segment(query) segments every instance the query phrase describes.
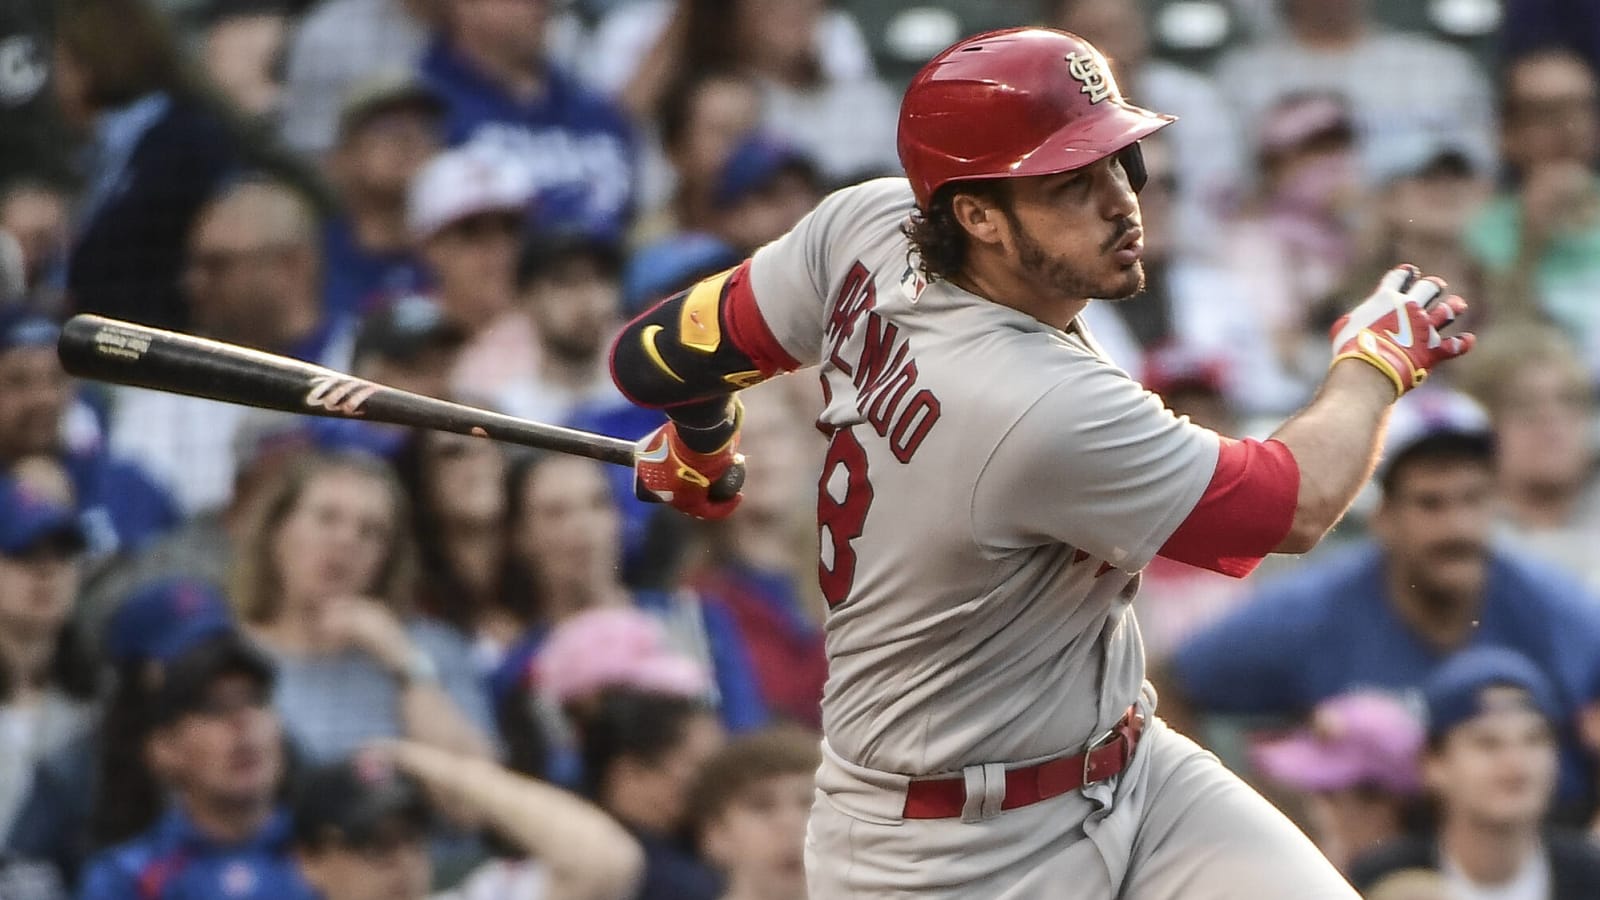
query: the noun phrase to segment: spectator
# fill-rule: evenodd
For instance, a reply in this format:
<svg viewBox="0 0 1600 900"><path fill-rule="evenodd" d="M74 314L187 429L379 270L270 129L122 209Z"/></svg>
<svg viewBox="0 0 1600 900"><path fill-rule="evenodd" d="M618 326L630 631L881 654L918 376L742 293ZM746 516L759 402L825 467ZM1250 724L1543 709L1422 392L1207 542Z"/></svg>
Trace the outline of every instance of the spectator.
<svg viewBox="0 0 1600 900"><path fill-rule="evenodd" d="M1486 406L1495 425L1502 501L1500 529L1504 539L1583 577L1589 584L1600 587L1600 561L1595 558L1593 540L1600 526L1600 480L1596 473L1595 418L1595 390L1569 336L1550 326L1519 322L1490 330L1463 375L1462 385Z"/></svg>
<svg viewBox="0 0 1600 900"><path fill-rule="evenodd" d="M547 60L544 50L548 8L543 2L483 3L472 0L444 0L450 27L425 53L419 70L446 101L445 136L448 144L485 143L504 155L527 162L533 183L535 226L541 230L572 230L621 237L633 213L634 141L630 126L620 111Z"/></svg>
<svg viewBox="0 0 1600 900"><path fill-rule="evenodd" d="M1319 849L1343 872L1359 855L1404 835L1410 808L1421 788L1418 764L1424 730L1412 712L1391 696L1378 692L1353 692L1328 699L1316 707L1309 727L1252 747L1252 759L1258 772L1275 786L1288 789L1302 805L1309 832Z"/></svg>
<svg viewBox="0 0 1600 900"><path fill-rule="evenodd" d="M311 898L289 855L290 819L275 803L285 768L282 725L271 704L275 675L271 662L238 633L232 631L200 640L172 659L152 697L151 728L140 749L154 777L170 792L171 800L160 821L145 833L105 851L90 862L79 893L81 900L202 897Z"/></svg>
<svg viewBox="0 0 1600 900"><path fill-rule="evenodd" d="M761 121L760 92L753 81L730 72L690 72L666 90L655 113L657 135L665 164L670 167L670 195L658 211L654 202L648 206L656 214L644 218L636 229L637 237L650 241L666 239L677 233L704 230L711 225L716 180L741 137L757 129ZM641 8L646 4L635 4L628 9Z"/></svg>
<svg viewBox="0 0 1600 900"><path fill-rule="evenodd" d="M1164 110L1176 115L1182 124L1163 135L1170 142L1175 189L1170 233L1164 238L1186 252L1209 250L1223 216L1240 198L1245 182L1245 147L1235 121L1235 111L1208 76L1150 55L1149 3L1139 0L1056 0L1052 24L1090 40L1108 58L1123 96L1131 97L1146 108Z"/></svg>
<svg viewBox="0 0 1600 900"><path fill-rule="evenodd" d="M362 454L305 455L264 488L238 544L230 593L242 620L278 663L282 680L278 701L287 729L310 761L328 761L350 753L370 739L403 736L470 755L488 755L489 713L465 644L442 625L408 617L415 569L414 548L404 528L406 509L402 491L386 465Z"/></svg>
<svg viewBox="0 0 1600 900"><path fill-rule="evenodd" d="M189 310L179 289L185 244L199 211L224 178L241 166L244 149L222 117L200 100L201 92L184 74L177 48L159 14L144 0L67 0L57 6L55 80L57 99L68 123L92 134L91 157L66 276L70 308L180 329L190 324Z"/></svg>
<svg viewBox="0 0 1600 900"><path fill-rule="evenodd" d="M291 22L281 0L218 0L213 7L201 41L200 62L209 80L232 105L250 121L265 124L274 124L279 114L282 85L282 59Z"/></svg>
<svg viewBox="0 0 1600 900"><path fill-rule="evenodd" d="M720 603L704 600L691 591L630 591L619 576L619 517L599 464L575 457L551 454L523 461L511 472L511 555L534 606L536 627L507 657L530 656L544 641L549 630L584 610L635 606L652 614L664 624L677 645L713 671L719 714L730 731L744 731L765 724L766 713L749 657L731 613Z"/></svg>
<svg viewBox="0 0 1600 900"><path fill-rule="evenodd" d="M1290 576L1263 586L1250 603L1180 646L1174 660L1175 692L1205 711L1228 714L1302 715L1327 698L1362 686L1414 694L1436 668L1464 649L1477 646L1507 646L1541 662L1559 694L1558 732L1564 752L1559 801L1569 807L1585 805L1592 780L1573 730L1573 718L1600 670L1600 608L1578 585L1551 572L1547 566L1493 546L1494 451L1483 412L1460 396L1425 390L1401 402L1391 425L1380 480L1382 496L1371 522L1375 540L1365 540L1330 559L1301 567Z"/></svg>
<svg viewBox="0 0 1600 900"><path fill-rule="evenodd" d="M344 369L348 363L350 322L323 315L320 299L321 280L315 213L298 190L278 180L251 180L233 184L205 204L190 238L184 278L195 333ZM250 413L235 405L134 388L115 389L109 439L113 449L144 465L173 494L184 513L195 514L226 504L234 481L232 445L239 428Z"/></svg>
<svg viewBox="0 0 1600 900"><path fill-rule="evenodd" d="M1600 71L1600 10L1586 0L1508 0L1500 21L1499 38L1501 59L1517 59L1536 51L1559 47L1567 48L1582 58L1591 70Z"/></svg>
<svg viewBox="0 0 1600 900"><path fill-rule="evenodd" d="M0 44L8 48L9 63L0 79L0 173L34 173L51 181L66 180L71 174L70 162L60 150L67 142L66 128L55 102L53 80L55 67L52 38L57 6L52 0L20 0L0 5Z"/></svg>
<svg viewBox="0 0 1600 900"><path fill-rule="evenodd" d="M77 632L67 625L78 583L77 561L86 539L71 510L48 501L26 485L8 477L0 477L0 839L9 834L30 788L35 767L85 732L92 723L96 673Z"/></svg>
<svg viewBox="0 0 1600 900"><path fill-rule="evenodd" d="M824 193L820 174L811 158L797 147L770 135L753 133L746 136L736 145L717 175L712 196L712 210L708 230L741 253L748 255L757 248L785 234L821 200Z"/></svg>
<svg viewBox="0 0 1600 900"><path fill-rule="evenodd" d="M467 338L466 331L447 319L437 305L424 296L405 296L365 317L355 338L351 372L357 377L431 397L450 397L450 379ZM394 461L411 440L412 431L404 427L356 419L316 419L306 424L321 446L363 449Z"/></svg>
<svg viewBox="0 0 1600 900"><path fill-rule="evenodd" d="M803 900L807 897L804 862L806 822L815 796L814 774L821 761L818 737L812 732L785 728L738 738L710 758L702 767L691 793L691 817L702 853L722 872L728 885L720 900Z"/></svg>
<svg viewBox="0 0 1600 900"><path fill-rule="evenodd" d="M849 74L835 74L823 60L832 54L820 48L816 35L825 29L843 35L840 47L847 55L852 49L844 30L851 26L841 13L829 13L823 0L679 0L649 50L627 58L643 60L618 95L638 115L655 108L663 87L694 73L731 71L754 80L762 91L763 127L801 148L817 164L828 183L842 183L873 175L899 171L894 139L898 102L869 68L851 64Z"/></svg>
<svg viewBox="0 0 1600 900"><path fill-rule="evenodd" d="M302 783L297 804L296 829L300 866L325 900L421 900L428 885L429 860L421 841L430 814L421 788L470 813L500 837L510 854L478 866L456 890L435 896L435 900L623 900L632 896L642 864L638 845L615 822L589 804L565 792L511 773L485 760L464 759L422 744L390 741L315 772Z"/></svg>
<svg viewBox="0 0 1600 900"><path fill-rule="evenodd" d="M326 0L313 6L299 23L289 44L285 62L281 132L284 144L307 157L319 158L336 144L341 104L359 84L398 70L411 69L423 53L440 12L438 0Z"/></svg>
<svg viewBox="0 0 1600 900"><path fill-rule="evenodd" d="M31 308L42 311L53 310L59 302L58 268L63 264L69 239L68 226L68 198L65 191L45 181L21 178L0 186L0 231L11 236L17 243L21 256L25 300Z"/></svg>
<svg viewBox="0 0 1600 900"><path fill-rule="evenodd" d="M469 336L452 377L452 390L466 396L493 397L508 385L529 376L534 367L535 341L528 318L515 310L515 276L518 240L523 231L523 215L533 187L528 172L512 158L480 146L450 150L434 158L417 173L410 187L407 217L408 227L435 286L433 297L449 321Z"/></svg>
<svg viewBox="0 0 1600 900"><path fill-rule="evenodd" d="M60 465L68 476L70 497L60 498L79 513L86 529L90 557L102 563L113 554L138 552L178 523L180 516L172 497L153 482L141 467L105 449L97 439L74 447L63 437L73 404L73 388L56 355L57 327L49 318L19 309L0 310L0 469L13 469L29 457L46 458Z"/></svg>
<svg viewBox="0 0 1600 900"><path fill-rule="evenodd" d="M749 654L764 705L775 716L813 728L821 728L820 702L827 672L820 618L825 606L815 587L815 474L820 468L825 444L808 425L810 417L798 414L778 384L750 389L741 395L745 404L744 446L749 476L738 516L705 526L707 560L692 571L686 580L703 596L714 599L727 609Z"/></svg>
<svg viewBox="0 0 1600 900"><path fill-rule="evenodd" d="M1370 182L1392 156L1403 155L1408 147L1443 137L1466 153L1480 171L1494 169L1492 89L1473 60L1462 51L1419 34L1383 30L1368 19L1369 0L1283 0L1281 6L1287 31L1280 37L1234 50L1222 59L1215 72L1219 89L1238 107L1246 133L1258 136L1270 128L1279 114L1272 111L1288 95L1306 92L1334 92L1348 99L1357 124L1362 166Z"/></svg>
<svg viewBox="0 0 1600 900"><path fill-rule="evenodd" d="M507 537L510 505L506 490L509 461L501 444L469 436L420 429L409 434L394 462L412 505L411 529L418 545L420 566L419 607L427 614L451 625L471 643L481 670L492 671L508 648L534 621L527 593L511 588L508 576Z"/></svg>
<svg viewBox="0 0 1600 900"><path fill-rule="evenodd" d="M1500 318L1551 319L1575 338L1593 379L1600 380L1600 315L1591 301L1600 272L1600 183L1592 168L1600 157L1600 88L1594 71L1573 54L1558 50L1535 53L1509 64L1503 77L1502 148L1514 187L1500 195L1471 223L1465 239L1472 255L1485 269L1490 287L1491 315Z"/></svg>
<svg viewBox="0 0 1600 900"><path fill-rule="evenodd" d="M337 141L327 165L341 202L341 213L326 220L321 241L325 263L323 297L327 309L335 315L366 315L424 287L424 273L406 222L407 192L418 170L438 150L441 100L414 77L399 76L358 83L340 110Z"/></svg>
<svg viewBox="0 0 1600 900"><path fill-rule="evenodd" d="M519 307L527 311L538 346L536 352L537 363L532 378L512 383L494 399L496 407L506 413L542 422L564 423L578 407L594 408L626 405L612 381L607 366L607 341L620 327L622 253L610 240L578 235L535 235L525 242L517 265L516 280Z"/></svg>
<svg viewBox="0 0 1600 900"><path fill-rule="evenodd" d="M721 878L694 854L686 831L692 781L725 740L714 715L695 701L676 696L613 688L603 694L590 714L580 724L587 795L625 827L643 847L645 863L640 897L682 900L718 900L722 895Z"/></svg>
<svg viewBox="0 0 1600 900"><path fill-rule="evenodd" d="M152 699L166 674L189 649L233 630L225 599L209 585L191 580L169 579L142 585L117 608L104 631L103 656L115 672L114 690L90 728L43 760L33 771L31 788L12 828L8 845L22 855L48 861L66 883L73 883L91 851L129 840L154 825L165 805L161 789L144 763L141 749L151 729Z"/></svg>
<svg viewBox="0 0 1600 900"><path fill-rule="evenodd" d="M1363 894L1365 900L1457 900L1448 882L1439 873L1425 869L1403 869L1375 881Z"/></svg>
<svg viewBox="0 0 1600 900"><path fill-rule="evenodd" d="M1548 897L1552 900L1576 900L1600 895L1600 852L1579 835L1543 829L1559 771L1558 728L1562 715L1558 689L1526 656L1499 648L1474 648L1460 654L1433 673L1423 689L1428 711L1427 741L1422 763L1427 788L1438 807L1438 824L1431 834L1382 848L1354 864L1352 881L1360 888L1397 869L1422 868L1440 871L1456 896Z"/></svg>
<svg viewBox="0 0 1600 900"><path fill-rule="evenodd" d="M1360 239L1366 205L1355 154L1356 126L1343 100L1334 94L1289 95L1275 106L1259 134L1257 149L1261 177L1257 192L1229 228L1223 262L1267 333L1265 337L1276 368L1299 389L1288 393L1294 405L1305 400L1328 364L1323 333L1333 320L1324 310L1352 275L1351 268L1364 257Z"/></svg>

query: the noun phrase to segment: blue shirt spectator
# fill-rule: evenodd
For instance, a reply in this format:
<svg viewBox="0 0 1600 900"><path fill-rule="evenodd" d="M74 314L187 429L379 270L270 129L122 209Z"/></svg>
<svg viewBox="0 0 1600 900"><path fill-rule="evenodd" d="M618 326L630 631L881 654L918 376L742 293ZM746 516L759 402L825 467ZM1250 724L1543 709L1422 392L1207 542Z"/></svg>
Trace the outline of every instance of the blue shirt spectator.
<svg viewBox="0 0 1600 900"><path fill-rule="evenodd" d="M179 808L172 808L150 833L113 849L95 861L87 873L78 895L79 900L202 900L225 898L272 900L312 900L313 895L303 881L288 852L291 827L288 814L280 811L258 833L241 842L219 843L206 836Z"/></svg>
<svg viewBox="0 0 1600 900"><path fill-rule="evenodd" d="M526 30L510 34L497 14L474 3L457 1L449 4L454 31L451 37L435 42L422 57L419 71L447 104L443 133L448 144L486 142L531 165L537 188L532 223L537 230L565 230L619 237L628 225L634 206L635 138L623 113L608 101L584 88L576 79L545 61L542 54L543 16L533 11Z"/></svg>
<svg viewBox="0 0 1600 900"><path fill-rule="evenodd" d="M373 251L361 246L354 234L349 219L334 217L324 222L322 238L324 277L323 298L326 310L337 316L361 316L380 309L396 299L425 290L427 286L426 274L419 260L410 250Z"/></svg>

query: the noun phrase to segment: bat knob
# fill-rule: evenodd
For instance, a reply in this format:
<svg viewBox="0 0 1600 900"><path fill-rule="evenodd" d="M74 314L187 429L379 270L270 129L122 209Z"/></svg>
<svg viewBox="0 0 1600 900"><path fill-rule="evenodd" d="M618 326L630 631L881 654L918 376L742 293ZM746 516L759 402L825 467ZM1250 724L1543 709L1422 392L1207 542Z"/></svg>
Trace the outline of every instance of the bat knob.
<svg viewBox="0 0 1600 900"><path fill-rule="evenodd" d="M708 499L718 502L729 500L736 496L742 488L746 473L743 461L734 463L708 490Z"/></svg>

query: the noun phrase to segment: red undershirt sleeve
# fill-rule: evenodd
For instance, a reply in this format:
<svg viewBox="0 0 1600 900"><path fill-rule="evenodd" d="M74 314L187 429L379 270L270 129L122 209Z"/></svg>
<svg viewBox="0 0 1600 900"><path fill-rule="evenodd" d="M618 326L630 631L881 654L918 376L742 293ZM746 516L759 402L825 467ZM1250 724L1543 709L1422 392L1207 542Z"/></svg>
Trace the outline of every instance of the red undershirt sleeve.
<svg viewBox="0 0 1600 900"><path fill-rule="evenodd" d="M1222 438L1214 474L1199 502L1159 551L1161 557L1236 577L1248 575L1286 537L1292 525L1299 491L1299 467L1288 446L1279 441L1236 440Z"/></svg>

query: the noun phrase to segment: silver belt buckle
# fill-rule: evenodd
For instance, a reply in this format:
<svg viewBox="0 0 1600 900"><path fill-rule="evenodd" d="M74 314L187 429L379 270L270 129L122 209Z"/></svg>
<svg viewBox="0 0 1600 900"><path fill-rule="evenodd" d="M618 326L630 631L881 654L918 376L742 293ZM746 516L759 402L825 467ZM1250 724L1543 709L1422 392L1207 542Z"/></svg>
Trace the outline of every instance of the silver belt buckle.
<svg viewBox="0 0 1600 900"><path fill-rule="evenodd" d="M1092 760L1092 753L1096 750L1108 745L1110 740L1119 737L1118 728L1121 723L1120 719L1118 724L1107 729L1091 741L1083 750L1082 785L1085 787L1093 783L1090 779L1090 771Z"/></svg>

